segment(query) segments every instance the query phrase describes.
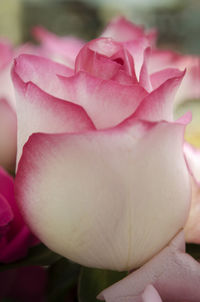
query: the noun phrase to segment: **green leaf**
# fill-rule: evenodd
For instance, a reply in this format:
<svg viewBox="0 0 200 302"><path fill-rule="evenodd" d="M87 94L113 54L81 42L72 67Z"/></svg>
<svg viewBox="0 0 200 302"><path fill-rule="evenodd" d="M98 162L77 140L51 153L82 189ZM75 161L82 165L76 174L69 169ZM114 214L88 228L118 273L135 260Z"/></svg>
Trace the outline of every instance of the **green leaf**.
<svg viewBox="0 0 200 302"><path fill-rule="evenodd" d="M35 265L44 266L52 264L57 261L62 257L48 249L45 245L41 244L38 245L30 249L27 256L25 258L21 259L18 261L7 264L0 263L0 271L4 271L10 269L17 268L22 266L26 266Z"/></svg>
<svg viewBox="0 0 200 302"><path fill-rule="evenodd" d="M80 266L77 264L73 263L68 260L64 258L62 258L55 263L49 268L48 273L49 273L48 278L48 302L63 302L68 301L67 296L70 292L76 285L77 284L80 271Z"/></svg>
<svg viewBox="0 0 200 302"><path fill-rule="evenodd" d="M93 302L97 301L96 296L104 289L118 281L127 276L127 272L117 272L105 270L95 269L88 268L82 267L79 280L79 287L78 291L79 297L79 302Z"/></svg>

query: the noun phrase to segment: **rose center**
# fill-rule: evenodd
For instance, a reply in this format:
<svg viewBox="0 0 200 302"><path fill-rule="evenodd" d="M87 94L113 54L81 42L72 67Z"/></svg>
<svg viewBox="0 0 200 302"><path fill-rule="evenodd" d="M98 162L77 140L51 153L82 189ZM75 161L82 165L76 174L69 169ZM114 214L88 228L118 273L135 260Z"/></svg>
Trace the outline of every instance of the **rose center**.
<svg viewBox="0 0 200 302"><path fill-rule="evenodd" d="M115 62L121 65L124 65L124 60L121 58L117 58L113 60Z"/></svg>

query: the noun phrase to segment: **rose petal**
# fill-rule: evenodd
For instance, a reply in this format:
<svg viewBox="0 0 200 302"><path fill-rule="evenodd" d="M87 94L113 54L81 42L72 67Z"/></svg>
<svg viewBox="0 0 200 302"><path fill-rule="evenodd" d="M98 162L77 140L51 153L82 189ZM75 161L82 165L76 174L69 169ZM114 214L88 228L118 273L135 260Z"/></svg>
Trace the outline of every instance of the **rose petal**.
<svg viewBox="0 0 200 302"><path fill-rule="evenodd" d="M123 45L111 39L104 38L100 38L91 41L84 46L79 53L76 59L75 68L76 73L79 71L86 71L92 75L102 79L107 80L115 78L118 73L123 70L126 74L133 77L133 83L137 83L134 67L133 59Z"/></svg>
<svg viewBox="0 0 200 302"><path fill-rule="evenodd" d="M78 54L84 43L82 40L74 38L75 37L60 37L48 31L44 28L40 26L37 26L33 28L32 33L35 38L42 44L39 46L44 48L44 52L49 55L52 59L58 62L66 64L69 68L74 68L75 59Z"/></svg>
<svg viewBox="0 0 200 302"><path fill-rule="evenodd" d="M146 49L149 49L149 45L150 47L148 40L145 38L140 38L138 39L133 41L129 41L125 43L125 46L129 53L130 53L134 60L134 65L135 71L138 81L139 81L141 70L143 65L146 66L146 61L144 65L145 56L149 56L147 52L146 54ZM147 50L148 53L150 51L148 50ZM142 75L140 76L142 77ZM140 79L142 80L142 78ZM148 63L149 65L149 62Z"/></svg>
<svg viewBox="0 0 200 302"><path fill-rule="evenodd" d="M161 85L147 96L145 97L143 101L137 109L134 114L134 116L139 118L144 119L151 121L157 121L162 120L173 121L173 103L177 90L179 87L184 76L185 72L180 72L177 71L175 77L170 78L167 80Z"/></svg>
<svg viewBox="0 0 200 302"><path fill-rule="evenodd" d="M166 68L168 69L163 69L152 74L151 73L150 79L151 77L151 83L154 91L156 89L165 82L169 79L174 78L178 78L182 75L185 75L185 72L180 71L179 69L173 68Z"/></svg>
<svg viewBox="0 0 200 302"><path fill-rule="evenodd" d="M186 241L199 244L200 242L200 150L194 148L190 145L186 143L184 145L184 150L189 169L192 176L192 201L188 220L185 227L185 231Z"/></svg>
<svg viewBox="0 0 200 302"><path fill-rule="evenodd" d="M151 50L150 48L146 48L144 51L143 63L141 67L139 79L139 83L149 92L152 91L152 87L149 75L148 68L148 62L150 55Z"/></svg>
<svg viewBox="0 0 200 302"><path fill-rule="evenodd" d="M101 36L104 37L106 37L114 39L115 41L124 42L131 40L134 40L139 38L145 36L145 33L143 27L139 26L136 25L122 17L118 17L118 18L113 19L108 25L104 31ZM150 40L151 38L151 34L150 36Z"/></svg>
<svg viewBox="0 0 200 302"><path fill-rule="evenodd" d="M179 301L192 302L198 302L200 295L200 289L199 285L200 281L200 264L189 255L184 253L183 249L184 243L183 231L171 241L171 243L142 267L128 276L102 292L98 297L102 300L106 299L106 302L138 302L138 296L141 295L148 284L152 284L158 292L163 301L168 302L175 302Z"/></svg>
<svg viewBox="0 0 200 302"><path fill-rule="evenodd" d="M72 260L88 266L118 270L125 270L140 266L161 249L176 233L185 223L189 207L190 193L189 177L182 152L182 143L184 126L179 124L159 123L160 124L150 123L130 119L115 129L96 132L92 131L82 134L62 134L58 135L36 134L31 137L24 148L16 179L16 196L24 216L33 231L47 246Z"/></svg>
<svg viewBox="0 0 200 302"><path fill-rule="evenodd" d="M158 293L155 288L151 285L148 285L145 289L143 294L142 295L142 302L162 302L162 301Z"/></svg>
<svg viewBox="0 0 200 302"><path fill-rule="evenodd" d="M134 85L122 85L113 81L106 81L93 77L88 74L84 72L79 72L76 76L72 77L63 77L59 76L62 86L62 96L64 99L73 100L73 102L81 105L86 111L91 118L97 128L100 129L114 126L118 124L133 113L147 94L147 92L140 86L138 84Z"/></svg>
<svg viewBox="0 0 200 302"><path fill-rule="evenodd" d="M18 142L17 163L20 158L22 151L22 149L29 136L33 133L37 132L52 133L57 133L68 132L66 133L82 132L93 129L95 129L92 122L83 108L78 105L69 102L64 100L58 99L52 96L47 94L31 82L25 84L20 80L14 72L13 76L14 84L16 89L18 125Z"/></svg>
<svg viewBox="0 0 200 302"><path fill-rule="evenodd" d="M32 55L24 54L26 55L21 55L16 59L13 67L12 74L14 81L16 76L20 78L24 83L32 82L46 92L55 95L58 93L59 87L59 81L56 75L70 76L74 74L73 70L63 65L54 62L48 59L41 57Z"/></svg>

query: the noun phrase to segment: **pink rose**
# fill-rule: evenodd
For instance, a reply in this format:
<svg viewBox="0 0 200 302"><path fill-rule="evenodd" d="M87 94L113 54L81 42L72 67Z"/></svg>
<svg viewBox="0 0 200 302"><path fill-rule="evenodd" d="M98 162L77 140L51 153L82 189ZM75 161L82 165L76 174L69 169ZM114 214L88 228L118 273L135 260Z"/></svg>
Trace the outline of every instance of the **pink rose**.
<svg viewBox="0 0 200 302"><path fill-rule="evenodd" d="M1 235L0 244L0 262L11 262L23 257L27 254L28 248L33 245L36 241L34 237L26 226L16 205L16 202L14 196L14 182L11 176L10 176L0 167L0 231Z"/></svg>
<svg viewBox="0 0 200 302"><path fill-rule="evenodd" d="M125 42L146 38L152 46L153 45L154 45L156 41L157 35L157 31L154 29L149 30L145 30L144 27L136 25L129 21L123 17L117 17L111 21L108 25L103 32L101 36L114 39L116 41L121 42Z"/></svg>
<svg viewBox="0 0 200 302"><path fill-rule="evenodd" d="M16 59L12 72L17 98L18 138L18 169L16 179L16 198L26 221L33 231L48 247L70 259L87 266L120 270L136 268L144 263L163 248L185 224L188 214L190 195L190 186L188 173L183 154L183 137L185 125L191 118L187 115L173 123L172 111L174 95L185 73L174 69L170 74L164 71L156 88L152 87L147 67L149 52L149 43L147 38L139 35L136 40L121 43L110 38L102 37L85 44L77 55L73 69L41 57L22 55Z"/></svg>
<svg viewBox="0 0 200 302"><path fill-rule="evenodd" d="M75 59L77 55L84 43L82 40L72 37L68 36L63 37L59 37L52 33L48 31L42 27L36 26L38 27L33 28L32 33L35 38L40 42L40 50L45 54L45 58L47 56L53 60L57 61L58 62L66 64L69 67L74 68L74 65Z"/></svg>

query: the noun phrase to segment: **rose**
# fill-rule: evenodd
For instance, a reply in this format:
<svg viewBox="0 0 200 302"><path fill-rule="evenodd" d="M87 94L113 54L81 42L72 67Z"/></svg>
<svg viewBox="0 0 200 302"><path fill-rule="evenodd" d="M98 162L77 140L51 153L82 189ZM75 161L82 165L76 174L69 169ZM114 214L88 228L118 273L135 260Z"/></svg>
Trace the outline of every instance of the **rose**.
<svg viewBox="0 0 200 302"><path fill-rule="evenodd" d="M14 196L14 180L0 167L0 230L1 234L0 247L0 262L11 262L23 257L26 255L29 247L36 243L36 241L34 237L26 226L16 205L16 202Z"/></svg>
<svg viewBox="0 0 200 302"><path fill-rule="evenodd" d="M20 159L16 180L16 196L24 216L33 231L49 247L63 255L84 265L120 270L129 269L140 266L166 245L184 225L187 217L190 189L187 171L182 150L182 138L184 130L183 119L173 123L172 118L172 104L173 96L184 74L176 70L165 75L153 91L146 65L149 50L146 46L146 38L142 37L132 42L120 43L108 38L101 38L90 42L83 47L76 58L74 70L40 57L22 55L16 61L13 70L13 76L17 97L18 133L18 159Z"/></svg>

